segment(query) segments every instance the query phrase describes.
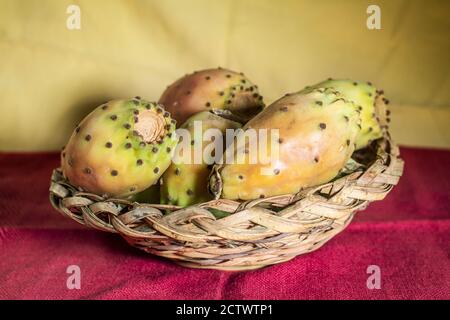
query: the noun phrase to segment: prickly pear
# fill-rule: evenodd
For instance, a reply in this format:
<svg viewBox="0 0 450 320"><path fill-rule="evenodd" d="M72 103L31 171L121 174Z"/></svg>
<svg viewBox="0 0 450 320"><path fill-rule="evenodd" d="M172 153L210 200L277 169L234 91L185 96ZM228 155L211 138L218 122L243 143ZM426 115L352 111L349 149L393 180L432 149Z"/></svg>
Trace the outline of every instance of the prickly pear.
<svg viewBox="0 0 450 320"><path fill-rule="evenodd" d="M178 122L180 124L184 123L189 117L198 112L210 110L231 115L233 119L245 122L262 110L264 106L263 98L258 92L258 87L242 74L225 69L219 68L217 69L209 69L195 72L185 76L175 82L166 89L159 100Z"/></svg>
<svg viewBox="0 0 450 320"><path fill-rule="evenodd" d="M105 196L124 197L140 192L155 183L170 164L173 153L177 143L175 132L176 123L170 116L169 112L165 111L163 106L136 98L129 100L114 100L98 107L89 114L75 129L68 143L61 153L61 161L63 173L72 184L84 190Z"/></svg>
<svg viewBox="0 0 450 320"><path fill-rule="evenodd" d="M181 141L176 150L176 155L182 146L191 153L188 163L172 163L163 175L161 181L161 203L177 205L184 207L193 204L210 200L213 198L209 193L207 187L211 166L215 158L220 158L221 155L212 154L205 151L210 145L216 143L215 136L208 137L205 133L209 129L214 129L219 139L223 139L224 134L226 129L236 129L242 127L239 123L226 119L207 111L196 114L188 119L178 130L186 129L192 141ZM196 161L194 153L197 146L202 157ZM211 155L208 163L203 156ZM223 152L223 142L221 142L222 148L218 146L221 153ZM180 139L183 137L180 133ZM214 131L209 132L214 133Z"/></svg>
<svg viewBox="0 0 450 320"><path fill-rule="evenodd" d="M361 129L356 138L356 150L366 147L371 141L382 137L382 129L385 124L386 109L385 106L386 99L382 96L383 92L378 90L369 82L366 83L352 80L341 80L329 79L312 86L314 88L332 88L341 93L345 99L352 101L356 105L360 112L361 124Z"/></svg>
<svg viewBox="0 0 450 320"><path fill-rule="evenodd" d="M265 145L260 143L258 138L258 149L265 148L264 153L271 153L271 149L278 148L278 156L268 164L250 163L251 153L254 146L247 141L243 144L244 148L232 144L226 152L225 156L230 150L234 160L240 155L244 154L243 163L226 163L214 166L209 183L209 189L217 198L240 199L245 200L298 192L300 189L324 183L335 177L348 161L355 147L354 143L359 129L359 116L356 106L351 102L345 99L335 90L324 88L318 88L287 95L266 108L243 127L246 134L249 130L278 129L279 137L276 141Z"/></svg>

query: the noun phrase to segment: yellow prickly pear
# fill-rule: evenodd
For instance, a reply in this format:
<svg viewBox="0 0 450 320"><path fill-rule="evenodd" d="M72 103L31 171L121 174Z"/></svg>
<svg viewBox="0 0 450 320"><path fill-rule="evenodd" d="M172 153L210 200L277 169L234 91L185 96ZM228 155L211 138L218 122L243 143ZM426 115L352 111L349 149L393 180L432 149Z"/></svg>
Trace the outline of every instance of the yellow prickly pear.
<svg viewBox="0 0 450 320"><path fill-rule="evenodd" d="M184 123L188 118L196 113L203 111L213 111L230 115L241 122L245 122L262 110L264 106L263 98L258 92L258 87L251 82L243 73L239 73L225 69L219 68L217 69L209 69L195 72L185 76L178 80L167 88L162 95L159 100L178 122L180 124Z"/></svg>

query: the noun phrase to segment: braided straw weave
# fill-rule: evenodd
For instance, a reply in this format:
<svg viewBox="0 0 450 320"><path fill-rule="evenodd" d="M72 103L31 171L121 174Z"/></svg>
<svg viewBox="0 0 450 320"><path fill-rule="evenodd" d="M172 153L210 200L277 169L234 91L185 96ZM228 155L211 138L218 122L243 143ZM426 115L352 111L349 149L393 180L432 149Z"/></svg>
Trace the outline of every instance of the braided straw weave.
<svg viewBox="0 0 450 320"><path fill-rule="evenodd" d="M120 234L132 245L153 254L171 259L180 264L190 267L229 270L253 269L290 260L298 255L316 250L347 226L356 212L365 208L371 201L382 200L398 181L403 171L403 162L399 157L399 150L386 133L385 138L376 141L365 152L361 158L371 159L367 167L352 172L332 182L303 190L296 194L284 195L244 202L238 202L224 199L214 200L182 209L171 205L135 203L121 199L106 199L98 195L80 191L65 180L60 170L56 169L53 173L50 191L50 200L54 208L66 216L82 224L105 231ZM218 219L207 209L216 209L234 214Z"/></svg>

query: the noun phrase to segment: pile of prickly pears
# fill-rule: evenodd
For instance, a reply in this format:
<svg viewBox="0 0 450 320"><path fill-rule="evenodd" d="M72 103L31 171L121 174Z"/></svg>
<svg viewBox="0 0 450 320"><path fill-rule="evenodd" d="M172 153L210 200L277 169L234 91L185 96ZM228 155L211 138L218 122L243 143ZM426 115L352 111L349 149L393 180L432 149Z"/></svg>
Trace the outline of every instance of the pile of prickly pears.
<svg viewBox="0 0 450 320"><path fill-rule="evenodd" d="M258 88L242 73L220 68L199 71L186 75L167 87L157 103L137 98L110 101L94 109L75 129L61 153L62 172L70 183L83 191L94 193L107 198L122 198L145 202L157 202L184 207L220 198L236 200L249 200L296 193L303 189L326 183L343 174L348 164L356 162L351 158L355 151L369 147L373 141L382 137L389 121L388 101L382 90L378 90L369 82L330 79L307 87L297 92L287 94L266 107Z"/></svg>

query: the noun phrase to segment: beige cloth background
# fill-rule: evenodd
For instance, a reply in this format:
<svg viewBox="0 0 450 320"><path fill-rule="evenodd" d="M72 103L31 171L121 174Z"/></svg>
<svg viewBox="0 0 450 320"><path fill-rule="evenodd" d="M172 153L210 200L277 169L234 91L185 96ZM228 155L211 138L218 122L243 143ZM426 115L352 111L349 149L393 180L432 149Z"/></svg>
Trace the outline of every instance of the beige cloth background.
<svg viewBox="0 0 450 320"><path fill-rule="evenodd" d="M346 77L371 81L384 89L393 103L392 135L402 144L424 146L450 147L450 1L393 0L377 1L347 0L343 1L325 0L134 0L0 0L0 150L58 150L65 142L76 123L95 106L109 99L139 95L147 99L157 100L165 86L186 72L218 65L245 72L259 86L268 103L283 94L329 77ZM368 30L366 26L368 4L378 4L381 8L382 30ZM67 7L72 3L81 7L81 30L66 29Z"/></svg>

